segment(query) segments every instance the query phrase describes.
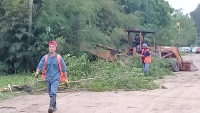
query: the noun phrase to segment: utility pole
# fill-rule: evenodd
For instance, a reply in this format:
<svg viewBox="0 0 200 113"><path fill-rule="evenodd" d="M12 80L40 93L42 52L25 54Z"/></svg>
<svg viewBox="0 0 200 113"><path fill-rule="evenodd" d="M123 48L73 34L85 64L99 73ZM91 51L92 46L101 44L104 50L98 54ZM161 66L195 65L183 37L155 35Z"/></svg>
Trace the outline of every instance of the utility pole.
<svg viewBox="0 0 200 113"><path fill-rule="evenodd" d="M197 46L199 46L200 38L200 34L198 34L197 38L197 42L196 40L197 43Z"/></svg>
<svg viewBox="0 0 200 113"><path fill-rule="evenodd" d="M28 9L29 13L29 18L28 31L28 36L27 43L28 49L30 46L31 41L30 43L31 40L32 28L32 14L33 4L33 0L29 0L29 11ZM26 57L26 60L27 72L30 72L30 61L29 60L30 58L28 54Z"/></svg>
<svg viewBox="0 0 200 113"><path fill-rule="evenodd" d="M180 29L181 31L180 27L180 23L178 21L177 25L179 28L179 36L180 34Z"/></svg>
<svg viewBox="0 0 200 113"><path fill-rule="evenodd" d="M33 4L33 0L29 0L29 30L28 28L29 37L30 37L32 30L32 12Z"/></svg>

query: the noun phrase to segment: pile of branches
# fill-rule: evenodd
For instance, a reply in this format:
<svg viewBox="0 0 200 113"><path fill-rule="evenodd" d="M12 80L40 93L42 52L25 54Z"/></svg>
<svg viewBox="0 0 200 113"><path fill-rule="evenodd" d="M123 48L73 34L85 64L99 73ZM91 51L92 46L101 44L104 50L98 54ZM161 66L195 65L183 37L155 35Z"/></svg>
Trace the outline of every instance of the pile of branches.
<svg viewBox="0 0 200 113"><path fill-rule="evenodd" d="M27 85L11 85L13 86L8 85L8 87L1 88L3 89L0 91L5 92L7 92L12 91L10 92L17 91L22 91L26 92L31 93L34 91L32 90L33 88Z"/></svg>
<svg viewBox="0 0 200 113"><path fill-rule="evenodd" d="M22 91L26 92L30 94L42 92L47 91L46 82L45 80L39 80L41 79L37 80L32 84L31 85L25 82L24 85L12 85L8 84L8 86L1 89L3 90L0 91L5 92L9 92L18 91ZM68 85L74 83L82 83L80 82L96 79L101 77L96 77L94 78L90 78L82 79L75 81L69 81L69 83L68 84L64 83L60 83L59 85L59 89L65 89L69 88Z"/></svg>

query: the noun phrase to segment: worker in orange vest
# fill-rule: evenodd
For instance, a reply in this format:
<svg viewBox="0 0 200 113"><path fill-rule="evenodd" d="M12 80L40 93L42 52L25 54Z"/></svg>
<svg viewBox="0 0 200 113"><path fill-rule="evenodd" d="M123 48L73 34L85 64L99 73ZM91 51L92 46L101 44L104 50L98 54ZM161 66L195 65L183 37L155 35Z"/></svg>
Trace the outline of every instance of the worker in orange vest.
<svg viewBox="0 0 200 113"><path fill-rule="evenodd" d="M42 70L43 68L42 78L45 79L47 87L47 89L50 99L50 103L48 111L50 113L57 110L56 103L56 95L58 87L60 82L63 82L68 83L68 81L66 69L66 65L63 58L60 55L56 53L57 47L57 43L55 41L51 41L50 43L49 41L49 53L43 56L40 61L37 67L35 77L36 75L36 79L37 78L39 74Z"/></svg>
<svg viewBox="0 0 200 113"><path fill-rule="evenodd" d="M149 67L152 60L151 55L150 49L148 47L146 43L145 42L142 46L142 51L141 49L140 53L139 57L140 55L140 60L143 64L143 68L145 76L146 75L148 75Z"/></svg>

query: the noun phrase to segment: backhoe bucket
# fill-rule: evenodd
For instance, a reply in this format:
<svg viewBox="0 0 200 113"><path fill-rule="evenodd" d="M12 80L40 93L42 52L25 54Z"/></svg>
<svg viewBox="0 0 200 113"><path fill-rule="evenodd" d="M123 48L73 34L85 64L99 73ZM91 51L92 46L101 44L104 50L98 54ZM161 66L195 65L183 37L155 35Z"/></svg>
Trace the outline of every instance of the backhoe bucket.
<svg viewBox="0 0 200 113"><path fill-rule="evenodd" d="M194 65L192 60L185 60L182 62L183 70L184 71L197 71L198 70L196 66Z"/></svg>

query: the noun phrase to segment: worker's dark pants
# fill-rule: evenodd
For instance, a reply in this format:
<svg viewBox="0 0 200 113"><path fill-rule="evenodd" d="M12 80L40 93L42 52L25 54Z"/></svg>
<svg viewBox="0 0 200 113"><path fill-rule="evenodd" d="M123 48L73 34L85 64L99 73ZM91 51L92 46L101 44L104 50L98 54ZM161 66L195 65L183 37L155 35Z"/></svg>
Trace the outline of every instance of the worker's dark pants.
<svg viewBox="0 0 200 113"><path fill-rule="evenodd" d="M136 48L136 52L140 51L139 50L140 44L134 43L130 46L133 48L135 47Z"/></svg>
<svg viewBox="0 0 200 113"><path fill-rule="evenodd" d="M145 76L146 75L148 75L149 67L150 64L148 63L143 63L143 68Z"/></svg>
<svg viewBox="0 0 200 113"><path fill-rule="evenodd" d="M60 80L56 80L52 82L46 81L47 89L47 91L49 95L50 99L50 103L49 108L53 109L57 109L56 106L56 97L57 95L56 94L58 89L59 81Z"/></svg>

